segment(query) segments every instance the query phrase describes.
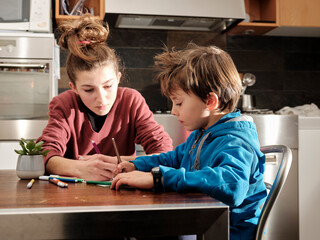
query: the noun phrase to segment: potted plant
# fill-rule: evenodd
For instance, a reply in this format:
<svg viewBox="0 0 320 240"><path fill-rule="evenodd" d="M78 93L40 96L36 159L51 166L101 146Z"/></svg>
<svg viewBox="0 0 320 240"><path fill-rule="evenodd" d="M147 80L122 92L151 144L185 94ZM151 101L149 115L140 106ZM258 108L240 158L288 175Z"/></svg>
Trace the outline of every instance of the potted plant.
<svg viewBox="0 0 320 240"><path fill-rule="evenodd" d="M43 156L46 156L49 151L50 150L43 150L42 146L43 142L42 141L38 142L37 143L33 140L28 141L23 138L19 141L19 143L22 149L20 150L13 150L19 155L17 163L16 172L18 177L22 179L28 179L37 178L42 175L44 175L45 170L44 165Z"/></svg>

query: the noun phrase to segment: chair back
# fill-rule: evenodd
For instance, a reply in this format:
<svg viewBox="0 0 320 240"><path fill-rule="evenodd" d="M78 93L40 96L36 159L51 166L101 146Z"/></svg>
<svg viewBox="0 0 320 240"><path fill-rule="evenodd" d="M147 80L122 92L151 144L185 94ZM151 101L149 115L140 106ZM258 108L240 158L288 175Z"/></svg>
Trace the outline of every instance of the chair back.
<svg viewBox="0 0 320 240"><path fill-rule="evenodd" d="M282 153L279 167L276 176L266 200L263 206L259 220L256 235L256 240L261 240L263 235L267 219L274 204L280 193L288 175L291 166L292 160L292 152L290 148L284 145L271 145L269 146L265 146L261 147L261 151L265 154L272 153Z"/></svg>

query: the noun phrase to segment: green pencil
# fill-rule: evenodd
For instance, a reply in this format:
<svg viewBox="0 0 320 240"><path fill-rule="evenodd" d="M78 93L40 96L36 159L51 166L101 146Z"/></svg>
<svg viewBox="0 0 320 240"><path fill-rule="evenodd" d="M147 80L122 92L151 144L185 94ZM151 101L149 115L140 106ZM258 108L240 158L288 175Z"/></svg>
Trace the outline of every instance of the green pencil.
<svg viewBox="0 0 320 240"><path fill-rule="evenodd" d="M84 181L85 183L90 184L107 185L111 185L112 183L112 181Z"/></svg>

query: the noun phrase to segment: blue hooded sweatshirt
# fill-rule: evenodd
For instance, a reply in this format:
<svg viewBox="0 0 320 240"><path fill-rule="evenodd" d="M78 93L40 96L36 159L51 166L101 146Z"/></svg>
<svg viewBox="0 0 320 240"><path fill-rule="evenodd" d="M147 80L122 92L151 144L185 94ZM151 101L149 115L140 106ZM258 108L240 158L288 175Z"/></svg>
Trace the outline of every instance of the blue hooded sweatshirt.
<svg viewBox="0 0 320 240"><path fill-rule="evenodd" d="M230 210L230 240L247 240L254 239L260 213L260 206L265 200L267 194L263 179L265 156L260 150L260 146L255 125L251 117L243 115L239 111L227 114L206 130L200 129L193 131L188 138L186 142L176 147L174 151L151 156L144 156L136 158L133 162L138 170L147 172L156 166L160 166L163 178L163 186L165 190L172 191L190 191L202 192L228 205Z"/></svg>

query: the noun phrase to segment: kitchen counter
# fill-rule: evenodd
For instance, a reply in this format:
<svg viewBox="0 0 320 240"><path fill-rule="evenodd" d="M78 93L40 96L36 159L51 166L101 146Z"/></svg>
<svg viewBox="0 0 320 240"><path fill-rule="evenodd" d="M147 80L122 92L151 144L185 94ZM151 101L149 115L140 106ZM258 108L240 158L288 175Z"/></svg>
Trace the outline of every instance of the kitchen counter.
<svg viewBox="0 0 320 240"><path fill-rule="evenodd" d="M78 183L69 183L68 188L61 188L47 181L36 180L31 189L27 188L28 180L19 180L13 171L0 170L0 228L0 239L100 239L121 237L160 236L175 236L183 234L198 234L201 239L210 239L225 240L229 239L229 207L213 198L201 193L185 193L169 192L155 193L151 191L124 188L119 191L112 190L108 187L103 187L92 184Z"/></svg>

